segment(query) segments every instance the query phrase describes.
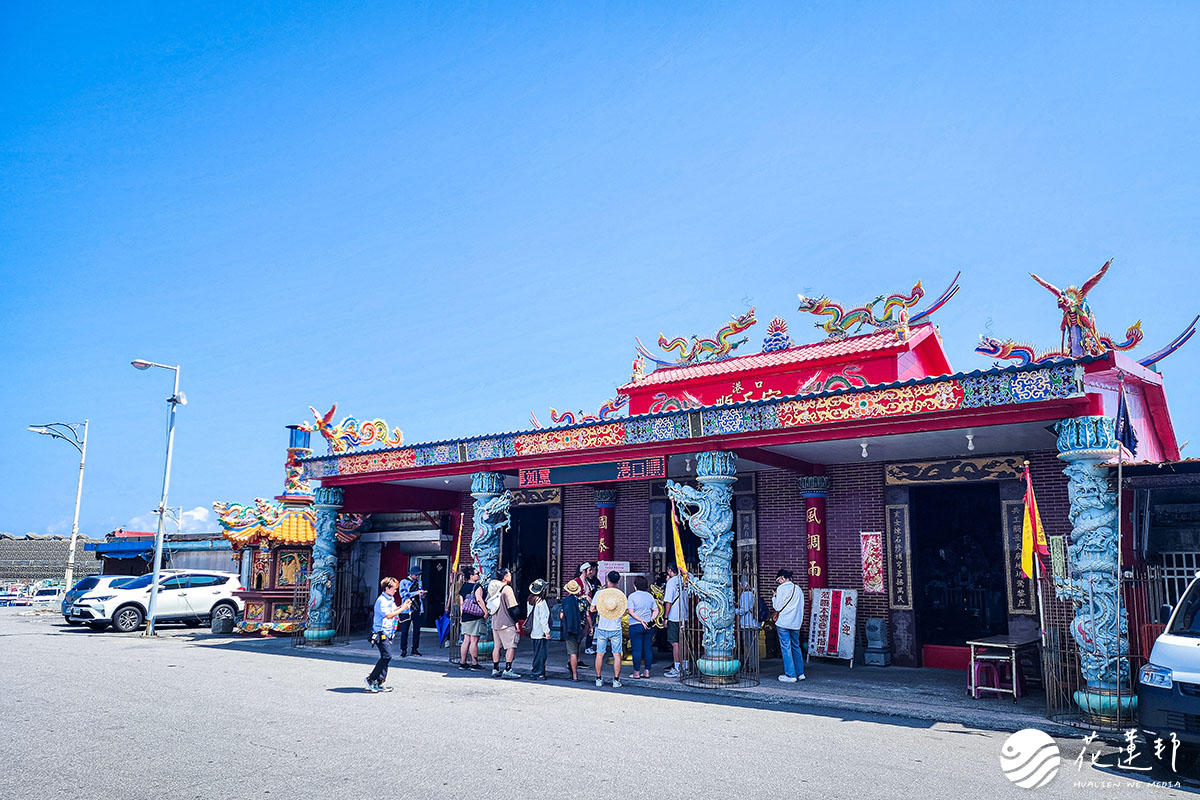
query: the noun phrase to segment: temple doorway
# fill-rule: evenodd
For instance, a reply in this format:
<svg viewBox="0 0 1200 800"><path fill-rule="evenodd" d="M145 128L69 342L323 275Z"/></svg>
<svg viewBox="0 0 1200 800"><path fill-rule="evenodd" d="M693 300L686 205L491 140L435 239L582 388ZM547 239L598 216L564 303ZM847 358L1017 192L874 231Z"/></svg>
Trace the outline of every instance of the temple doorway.
<svg viewBox="0 0 1200 800"><path fill-rule="evenodd" d="M918 640L926 666L959 666L966 640L1008 633L1005 579L1007 552L1004 546L1000 489L997 481L970 485L915 486L910 489L909 504L913 561L913 588Z"/></svg>
<svg viewBox="0 0 1200 800"><path fill-rule="evenodd" d="M510 512L511 526L503 535L500 564L513 570L513 587L520 606L524 610L527 601L529 585L536 579L548 579L548 507L543 505L513 507Z"/></svg>
<svg viewBox="0 0 1200 800"><path fill-rule="evenodd" d="M420 563L422 579L421 584L427 591L424 604L424 627L434 627L435 621L446 612L446 598L448 590L448 558L444 556L428 556L420 559Z"/></svg>

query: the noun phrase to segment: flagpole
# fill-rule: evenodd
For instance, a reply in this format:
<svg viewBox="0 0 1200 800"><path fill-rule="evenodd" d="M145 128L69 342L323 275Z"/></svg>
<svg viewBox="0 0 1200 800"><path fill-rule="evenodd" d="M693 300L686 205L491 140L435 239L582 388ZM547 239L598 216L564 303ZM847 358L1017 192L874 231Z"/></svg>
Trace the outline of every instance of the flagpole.
<svg viewBox="0 0 1200 800"><path fill-rule="evenodd" d="M1118 720L1121 715L1121 692L1123 688L1120 667L1121 661L1120 644L1122 640L1120 625L1122 618L1122 576L1123 518L1122 514L1123 486L1123 453L1125 449L1119 429L1120 420L1114 420L1114 436L1117 440L1118 460L1117 488L1116 551L1116 563L1117 569L1115 589L1116 593L1116 637L1117 641L1116 668L1118 703L1117 710ZM1117 371L1119 400L1118 405L1124 412L1125 424L1131 426L1123 388L1124 382L1124 373L1118 367Z"/></svg>

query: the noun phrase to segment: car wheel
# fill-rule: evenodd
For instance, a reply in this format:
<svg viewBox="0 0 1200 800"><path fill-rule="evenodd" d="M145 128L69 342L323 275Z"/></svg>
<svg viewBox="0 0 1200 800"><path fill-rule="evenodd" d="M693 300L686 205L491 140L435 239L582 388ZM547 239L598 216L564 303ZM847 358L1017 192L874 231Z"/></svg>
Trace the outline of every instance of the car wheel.
<svg viewBox="0 0 1200 800"><path fill-rule="evenodd" d="M115 630L126 633L135 631L140 627L143 621L143 613L135 606L126 606L119 609L114 616L112 625Z"/></svg>
<svg viewBox="0 0 1200 800"><path fill-rule="evenodd" d="M214 606L211 611L211 619L234 619L236 616L236 610L235 606L227 602L221 602Z"/></svg>
<svg viewBox="0 0 1200 800"><path fill-rule="evenodd" d="M74 626L82 624L81 622L72 620L68 617L64 615L64 620L67 625Z"/></svg>
<svg viewBox="0 0 1200 800"><path fill-rule="evenodd" d="M95 632L101 632L105 630L109 627L109 623L106 622L102 623L88 623L89 629Z"/></svg>

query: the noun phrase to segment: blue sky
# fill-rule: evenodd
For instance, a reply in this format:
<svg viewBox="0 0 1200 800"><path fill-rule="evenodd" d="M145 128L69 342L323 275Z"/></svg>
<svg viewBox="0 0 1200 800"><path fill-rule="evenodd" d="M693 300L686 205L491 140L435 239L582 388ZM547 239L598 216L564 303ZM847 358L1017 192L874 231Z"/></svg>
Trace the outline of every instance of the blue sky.
<svg viewBox="0 0 1200 800"><path fill-rule="evenodd" d="M1142 318L1148 351L1173 337L1200 308L1197 291L1200 88L1200 9L1193 4L739 4L330 4L235 7L75 4L0 11L0 356L5 364L0 451L7 454L0 531L68 532L75 486L75 450L24 430L34 421L92 419L80 528L93 537L141 517L158 503L170 373L132 369L133 357L180 364L189 404L180 412L170 505L191 509L279 492L287 424L308 418L308 404L400 425L409 442L527 427L529 410L597 408L628 375L635 336L711 334L732 314L757 306L756 344L772 315L784 315L798 340L815 341L817 331L795 310L798 291L857 303L923 281L935 293L960 269L963 291L936 317L956 370L989 366L971 351L983 331L1057 346L1059 318L1050 296L1025 276L1032 269L1058 285L1082 281L1111 256L1116 265L1091 298L1101 329L1115 335ZM1163 362L1180 440L1200 436L1189 378L1200 366L1200 344Z"/></svg>

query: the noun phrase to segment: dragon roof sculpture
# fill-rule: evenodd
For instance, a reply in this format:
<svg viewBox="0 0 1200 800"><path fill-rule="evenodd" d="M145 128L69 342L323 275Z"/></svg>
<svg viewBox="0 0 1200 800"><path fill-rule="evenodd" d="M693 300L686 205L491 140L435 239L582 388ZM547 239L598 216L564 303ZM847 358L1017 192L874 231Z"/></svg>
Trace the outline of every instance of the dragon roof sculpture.
<svg viewBox="0 0 1200 800"><path fill-rule="evenodd" d="M551 425L572 425L590 422L598 422L607 420L616 416L616 412L627 406L629 399L628 395L618 394L603 405L596 414L590 415L583 412L559 412L554 408L550 408ZM541 429L543 426L531 410L529 419L533 427Z"/></svg>
<svg viewBox="0 0 1200 800"><path fill-rule="evenodd" d="M1140 319L1126 329L1124 341L1116 342L1113 338L1098 331L1094 315L1087 300L1089 294L1106 274L1112 263L1111 258L1080 287L1072 285L1062 290L1031 272L1030 277L1053 294L1062 313L1060 328L1062 335L1060 349L1039 352L1030 344L1011 339L1004 340L982 335L976 352L998 360L1011 360L1022 366L1060 359L1102 355L1109 352L1131 350L1143 341ZM1196 316L1184 331L1164 347L1139 361L1144 366L1149 367L1176 351L1192 337L1200 316Z"/></svg>
<svg viewBox="0 0 1200 800"><path fill-rule="evenodd" d="M637 343L637 351L644 358L662 367L685 366L703 362L716 361L728 358L734 349L749 341L748 337L734 340L734 336L747 330L756 323L755 309L751 308L746 314L732 316L732 321L719 329L713 338L700 338L693 334L690 338L690 345L687 339L679 337L669 340L661 333L658 339L658 345L663 352L679 351L679 357L674 363L654 357L638 338Z"/></svg>
<svg viewBox="0 0 1200 800"><path fill-rule="evenodd" d="M960 273L956 274L950 285L934 303L914 315L910 311L925 295L922 285L919 280L909 294L880 295L866 305L848 310L826 297L814 298L798 295L800 302L798 310L831 318L825 322L814 323L816 327L823 329L830 340L841 339L859 331L864 325L879 329L895 329L901 338L906 338L909 327L924 321L953 297L957 292ZM875 305L883 303L882 313L876 316Z"/></svg>

